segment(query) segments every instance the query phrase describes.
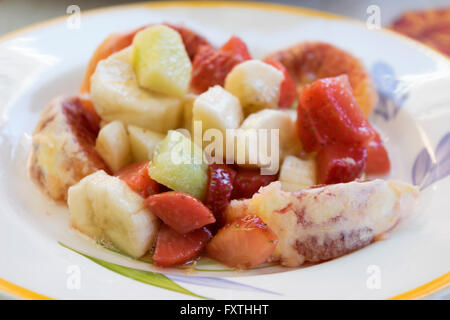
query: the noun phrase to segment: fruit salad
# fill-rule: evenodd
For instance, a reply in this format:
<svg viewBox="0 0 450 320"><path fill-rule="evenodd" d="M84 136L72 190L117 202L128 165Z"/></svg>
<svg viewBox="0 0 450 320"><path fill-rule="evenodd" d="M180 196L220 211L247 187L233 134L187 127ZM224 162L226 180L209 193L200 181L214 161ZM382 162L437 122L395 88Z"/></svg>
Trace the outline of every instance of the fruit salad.
<svg viewBox="0 0 450 320"><path fill-rule="evenodd" d="M360 61L350 53L324 42L304 42L262 57L254 57L245 42L235 35L218 47L199 34L182 26L162 23L108 36L93 53L77 96L57 96L42 112L34 130L30 167L31 176L52 199L67 203L70 215L70 228L135 258L151 253L155 266L172 267L190 263L205 256L235 269L249 269L269 262L291 267L330 260L362 248L377 240L384 239L407 216L413 212L419 189L407 183L389 179L390 159L382 138L370 121L370 116L377 102L377 94L370 75Z"/></svg>

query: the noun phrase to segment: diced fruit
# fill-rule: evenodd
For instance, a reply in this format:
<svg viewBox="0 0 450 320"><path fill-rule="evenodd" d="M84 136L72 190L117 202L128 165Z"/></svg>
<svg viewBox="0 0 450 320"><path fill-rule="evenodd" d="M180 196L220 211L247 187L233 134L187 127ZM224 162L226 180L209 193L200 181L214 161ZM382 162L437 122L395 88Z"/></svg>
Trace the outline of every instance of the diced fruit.
<svg viewBox="0 0 450 320"><path fill-rule="evenodd" d="M210 45L206 39L195 32L183 26L179 26L171 24L163 23L167 26L177 31L180 35L183 41L186 51L188 54L191 61L193 61L200 47L204 45Z"/></svg>
<svg viewBox="0 0 450 320"><path fill-rule="evenodd" d="M122 180L126 182L129 187L134 191L138 193L144 198L146 198L151 195L159 193L159 184L153 180L149 177L148 172L149 161L143 161L141 162L133 163L121 169L116 175L118 177Z"/></svg>
<svg viewBox="0 0 450 320"><path fill-rule="evenodd" d="M352 89L345 74L334 78L327 78L318 80L307 86L302 90L298 107L298 127L301 140L307 152L316 151L321 145L336 142L349 143L361 143L366 141L372 137L375 133L359 107L357 102L353 95Z"/></svg>
<svg viewBox="0 0 450 320"><path fill-rule="evenodd" d="M298 95L297 92L297 88L295 83L289 74L284 66L279 62L275 60L271 59L267 59L263 61L273 66L277 69L283 73L284 78L281 84L280 91L280 96L278 105L280 108L284 108L288 109L291 108L296 99Z"/></svg>
<svg viewBox="0 0 450 320"><path fill-rule="evenodd" d="M287 156L284 161L281 167L279 177L280 182L281 180L283 191L297 191L317 184L316 181L316 161L313 159L304 160L293 156Z"/></svg>
<svg viewBox="0 0 450 320"><path fill-rule="evenodd" d="M238 128L243 118L242 109L238 99L228 92L219 86L215 86L198 96L194 102L193 113L193 121L201 121L203 130L205 130L213 128L218 129L225 134L226 129L231 129Z"/></svg>
<svg viewBox="0 0 450 320"><path fill-rule="evenodd" d="M35 127L33 133L32 153L30 159L30 175L38 184L42 185L50 197L55 200L67 200L67 192L69 187L75 184L86 176L98 170L109 171L106 164L95 149L96 133L91 131L91 127L82 109L82 103L78 97L66 97L60 96L51 101L43 110Z"/></svg>
<svg viewBox="0 0 450 320"><path fill-rule="evenodd" d="M278 148L279 160L283 160L285 156L299 154L302 149L301 143L296 130L296 124L292 119L288 112L280 110L265 109L250 115L244 120L241 126L241 129L267 129L267 143L263 143L268 146L266 151L258 147L258 152L263 152L268 156L272 156L276 153L272 150L271 131L273 129L279 129L279 137L278 141L274 141L274 147ZM260 167L264 166L264 155L258 155L258 166ZM249 159L249 151L247 148L246 153L246 159ZM237 163L241 166L248 166L247 160L245 164ZM257 133L261 135L261 131ZM235 152L238 153L239 149Z"/></svg>
<svg viewBox="0 0 450 320"><path fill-rule="evenodd" d="M377 133L373 139L368 142L367 146L367 150L366 173L369 174L385 174L389 173L390 169L390 162L389 157L387 151L384 146L379 134Z"/></svg>
<svg viewBox="0 0 450 320"><path fill-rule="evenodd" d="M132 63L140 86L150 90L169 95L181 97L187 92L191 76L191 72L192 66L181 37L179 33L169 27L161 25L151 26L137 33L133 40L133 58Z"/></svg>
<svg viewBox="0 0 450 320"><path fill-rule="evenodd" d="M208 178L207 171L208 166L206 162L203 158L203 152L201 148L193 143L192 141L179 132L171 130L155 151L153 157L152 163L149 167L149 174L151 178L175 191L181 191L190 194L198 199L203 200L206 191Z"/></svg>
<svg viewBox="0 0 450 320"><path fill-rule="evenodd" d="M235 221L219 230L219 231L206 247L206 252L208 256L221 262L231 267L240 268L251 268L260 265L269 259L274 251L278 241L277 237L261 219L255 216L249 215Z"/></svg>
<svg viewBox="0 0 450 320"><path fill-rule="evenodd" d="M217 149L215 156L219 158L225 156L226 136L226 129L234 129L238 128L243 119L242 109L238 99L221 87L216 85L200 95L197 98L194 102L193 113L193 121L199 121L202 126L202 131L205 132L209 129L219 129L223 137L222 154L217 154Z"/></svg>
<svg viewBox="0 0 450 320"><path fill-rule="evenodd" d="M194 102L198 96L194 94L187 94L185 97L183 105L184 110L183 119L183 128L187 129L192 134L193 127L192 123L193 119L193 112Z"/></svg>
<svg viewBox="0 0 450 320"><path fill-rule="evenodd" d="M235 200L231 202L227 212L234 216L240 216L239 210L253 214L261 218L278 237L279 241L270 260L279 261L285 266L298 266L307 261L317 262L338 257L363 247L393 228L399 221L412 213L418 193L418 188L404 182L375 179L370 181L343 183L305 189L295 192L282 192L280 182L275 182L262 189L249 200Z"/></svg>
<svg viewBox="0 0 450 320"><path fill-rule="evenodd" d="M145 201L145 205L152 213L156 215L166 224L179 233L184 234L212 223L216 221L211 211L199 200L190 195L183 192L170 191L150 196Z"/></svg>
<svg viewBox="0 0 450 320"><path fill-rule="evenodd" d="M186 234L180 234L175 231L166 225L162 225L158 235L155 251L153 257L155 264L159 266L166 267L185 263L198 257L205 246L212 236L208 229L206 227L198 229Z"/></svg>
<svg viewBox="0 0 450 320"><path fill-rule="evenodd" d="M153 156L153 153L157 145L166 137L162 134L141 128L137 126L129 125L128 128L128 132L130 143L132 156L134 161L138 161L151 160Z"/></svg>
<svg viewBox="0 0 450 320"><path fill-rule="evenodd" d="M236 36L232 36L222 47L220 51L230 53L237 57L240 61L250 60L251 56L248 50L247 46L240 38Z"/></svg>
<svg viewBox="0 0 450 320"><path fill-rule="evenodd" d="M90 77L94 72L98 63L102 60L107 58L114 53L119 51L131 45L134 37L136 33L147 27L148 26L143 26L128 32L112 34L109 36L98 46L90 60L84 76L80 90L80 94L88 93L90 90ZM209 45L209 42L204 38L193 31L187 28L170 24L165 24L179 33L182 39L188 54L192 62L201 44L202 45Z"/></svg>
<svg viewBox="0 0 450 320"><path fill-rule="evenodd" d="M104 126L100 131L96 140L96 149L99 154L114 173L132 161L129 138L123 124L119 121L114 121Z"/></svg>
<svg viewBox="0 0 450 320"><path fill-rule="evenodd" d="M136 33L145 27L142 27L137 29L127 32L111 34L97 47L93 55L90 60L84 76L80 91L81 94L88 93L90 92L90 78L94 72L96 68L98 63L102 60L108 58L112 54L130 46Z"/></svg>
<svg viewBox="0 0 450 320"><path fill-rule="evenodd" d="M222 164L210 164L208 171L208 187L204 203L213 213L216 219L216 226L220 228L224 225L225 222L224 213L230 201L233 188L233 183L236 176L236 171L229 166Z"/></svg>
<svg viewBox="0 0 450 320"><path fill-rule="evenodd" d="M241 63L232 69L225 79L225 89L234 95L239 98L240 102L246 113L257 111L266 108L277 108L280 96L280 87L284 78L282 72L270 65L258 60L250 60Z"/></svg>
<svg viewBox="0 0 450 320"><path fill-rule="evenodd" d="M198 51L193 63L193 68L191 86L197 93L201 93L205 91L210 87L217 85L223 86L227 74L232 70L234 66L242 62L251 58L244 42L236 37L232 37L219 51L209 46L201 46Z"/></svg>
<svg viewBox="0 0 450 320"><path fill-rule="evenodd" d="M251 198L260 188L269 184L272 182L277 180L277 175L261 175L260 170L256 170L246 169L240 168L237 173L233 186L232 199Z"/></svg>
<svg viewBox="0 0 450 320"><path fill-rule="evenodd" d="M183 113L181 99L170 97L145 90L138 85L131 62L131 48L127 48L112 55L108 58L100 62L91 78L91 98L96 111L103 120L108 121L120 120L126 125L134 125L157 132L164 133L171 129L175 129L179 127L182 114Z"/></svg>
<svg viewBox="0 0 450 320"><path fill-rule="evenodd" d="M100 129L100 125L101 119L99 115L97 113L93 104L91 100L87 95L82 95L84 96L80 96L80 103L83 113L89 124L90 130L97 136Z"/></svg>
<svg viewBox="0 0 450 320"><path fill-rule="evenodd" d="M116 248L133 257L140 257L146 253L154 243L159 227L159 219L150 212L144 205L144 199L129 188L125 182L116 177L110 176L103 171L98 171L82 179L78 184L70 188L68 194L68 203L71 226L77 230L96 240L108 242L115 246Z"/></svg>
<svg viewBox="0 0 450 320"><path fill-rule="evenodd" d="M317 155L317 163L318 179L320 184L332 184L352 181L360 177L363 173L366 165L367 151L364 147L356 146L355 147L341 144L331 144L333 145L328 145L320 150Z"/></svg>

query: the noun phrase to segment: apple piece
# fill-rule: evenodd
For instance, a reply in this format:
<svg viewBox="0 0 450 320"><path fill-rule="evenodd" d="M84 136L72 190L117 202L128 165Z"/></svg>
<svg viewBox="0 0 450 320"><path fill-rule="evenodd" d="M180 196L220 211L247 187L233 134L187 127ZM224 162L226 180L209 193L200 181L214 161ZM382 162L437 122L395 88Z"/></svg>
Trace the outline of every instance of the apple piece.
<svg viewBox="0 0 450 320"><path fill-rule="evenodd" d="M154 153L152 162L149 168L149 174L151 178L173 190L187 193L195 197L200 200L203 200L206 192L208 176L207 171L208 165L204 158L202 149L181 133L180 132L171 130L156 149Z"/></svg>
<svg viewBox="0 0 450 320"><path fill-rule="evenodd" d="M272 66L259 60L248 60L235 66L225 79L225 89L238 97L246 114L267 108L273 109L278 108L278 104L280 95L280 86L284 78L283 73Z"/></svg>
<svg viewBox="0 0 450 320"><path fill-rule="evenodd" d="M110 122L116 120L120 120L126 125L134 125L157 132L165 134L168 130L178 128L181 122L183 110L182 100L178 98L168 96L149 91L140 87L137 82L135 73L131 64L131 58L132 48L128 47L99 62L95 71L91 78L91 98L97 113L104 121Z"/></svg>
<svg viewBox="0 0 450 320"><path fill-rule="evenodd" d="M241 106L239 100L234 96L221 87L216 85L216 86L210 88L195 99L193 107L193 121L201 121L203 130L214 129L219 129L225 136L226 129L234 129L239 127L243 119L243 115Z"/></svg>
<svg viewBox="0 0 450 320"><path fill-rule="evenodd" d="M137 126L129 125L128 128L128 132L133 160L137 162L145 160L152 160L154 150L159 143L166 137L162 134L141 128Z"/></svg>
<svg viewBox="0 0 450 320"><path fill-rule="evenodd" d="M279 180L281 181L282 185L282 189L285 191L297 191L311 186L316 185L317 181L316 174L316 162L314 159L310 159L304 160L294 156L287 156L284 160L280 170Z"/></svg>
<svg viewBox="0 0 450 320"><path fill-rule="evenodd" d="M120 121L113 121L113 122L106 124L100 131L97 137L95 147L100 156L101 156L112 171L116 172L132 161L130 143L125 127Z"/></svg>
<svg viewBox="0 0 450 320"><path fill-rule="evenodd" d="M100 170L84 178L77 184L68 189L68 204L70 215L70 223L73 228L96 240L111 244L121 251L135 258L141 257L152 247L159 229L159 219L144 206L144 199L128 187L126 183L117 177L107 175L104 171Z"/></svg>
<svg viewBox="0 0 450 320"><path fill-rule="evenodd" d="M262 161L264 158L264 154L269 155L274 155L277 150L272 150L271 134L270 130L275 129L279 129L278 136L278 143L274 142L273 146L278 149L279 158L278 163L283 161L284 158L288 155L297 155L301 153L302 147L300 140L297 135L296 124L293 120L289 112L282 110L265 109L248 116L243 122L240 128L248 132L250 129L267 129L266 139L267 143L264 143L259 141L262 137L258 135L258 153L265 153L258 155L257 167L262 167L267 166L266 161ZM247 159L245 163L238 163L238 165L246 167L252 167L252 166ZM247 144L246 159L250 158L250 154L249 146ZM267 150L261 149L259 144L267 146Z"/></svg>
<svg viewBox="0 0 450 320"><path fill-rule="evenodd" d="M132 62L138 82L141 87L154 91L172 96L182 97L187 93L191 76L192 66L181 37L179 33L168 26L160 25L156 25L147 28L138 32L133 39L133 58Z"/></svg>

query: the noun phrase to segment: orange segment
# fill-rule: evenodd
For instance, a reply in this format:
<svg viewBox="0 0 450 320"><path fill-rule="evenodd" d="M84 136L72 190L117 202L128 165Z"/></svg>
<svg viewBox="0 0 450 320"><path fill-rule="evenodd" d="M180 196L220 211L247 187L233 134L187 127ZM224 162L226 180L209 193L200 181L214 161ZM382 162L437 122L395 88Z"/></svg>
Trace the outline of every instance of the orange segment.
<svg viewBox="0 0 450 320"><path fill-rule="evenodd" d="M291 76L297 84L300 91L305 85L322 78L340 76L338 75L347 74L355 97L359 105L366 117L368 117L378 102L378 96L373 81L360 60L349 53L330 44L321 42L304 42L289 48L275 52L267 57L280 62L285 66Z"/></svg>

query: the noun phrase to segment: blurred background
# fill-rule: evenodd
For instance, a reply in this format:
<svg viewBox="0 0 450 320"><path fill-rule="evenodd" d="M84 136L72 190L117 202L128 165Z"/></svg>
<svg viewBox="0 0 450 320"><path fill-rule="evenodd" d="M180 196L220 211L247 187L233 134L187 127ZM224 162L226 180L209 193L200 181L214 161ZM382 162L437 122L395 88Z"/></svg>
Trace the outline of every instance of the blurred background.
<svg viewBox="0 0 450 320"><path fill-rule="evenodd" d="M299 6L326 11L365 21L368 15L367 10L369 6L374 5L380 7L381 19L381 26L386 27L392 27L397 31L426 43L450 56L450 0L403 0L399 1L385 0L282 0L280 1L258 1ZM67 7L74 4L79 6L82 11L101 7L127 3L140 2L139 0L126 1L122 0L41 0L37 1L31 0L0 0L0 35L4 34L31 24L55 17L65 15Z"/></svg>

